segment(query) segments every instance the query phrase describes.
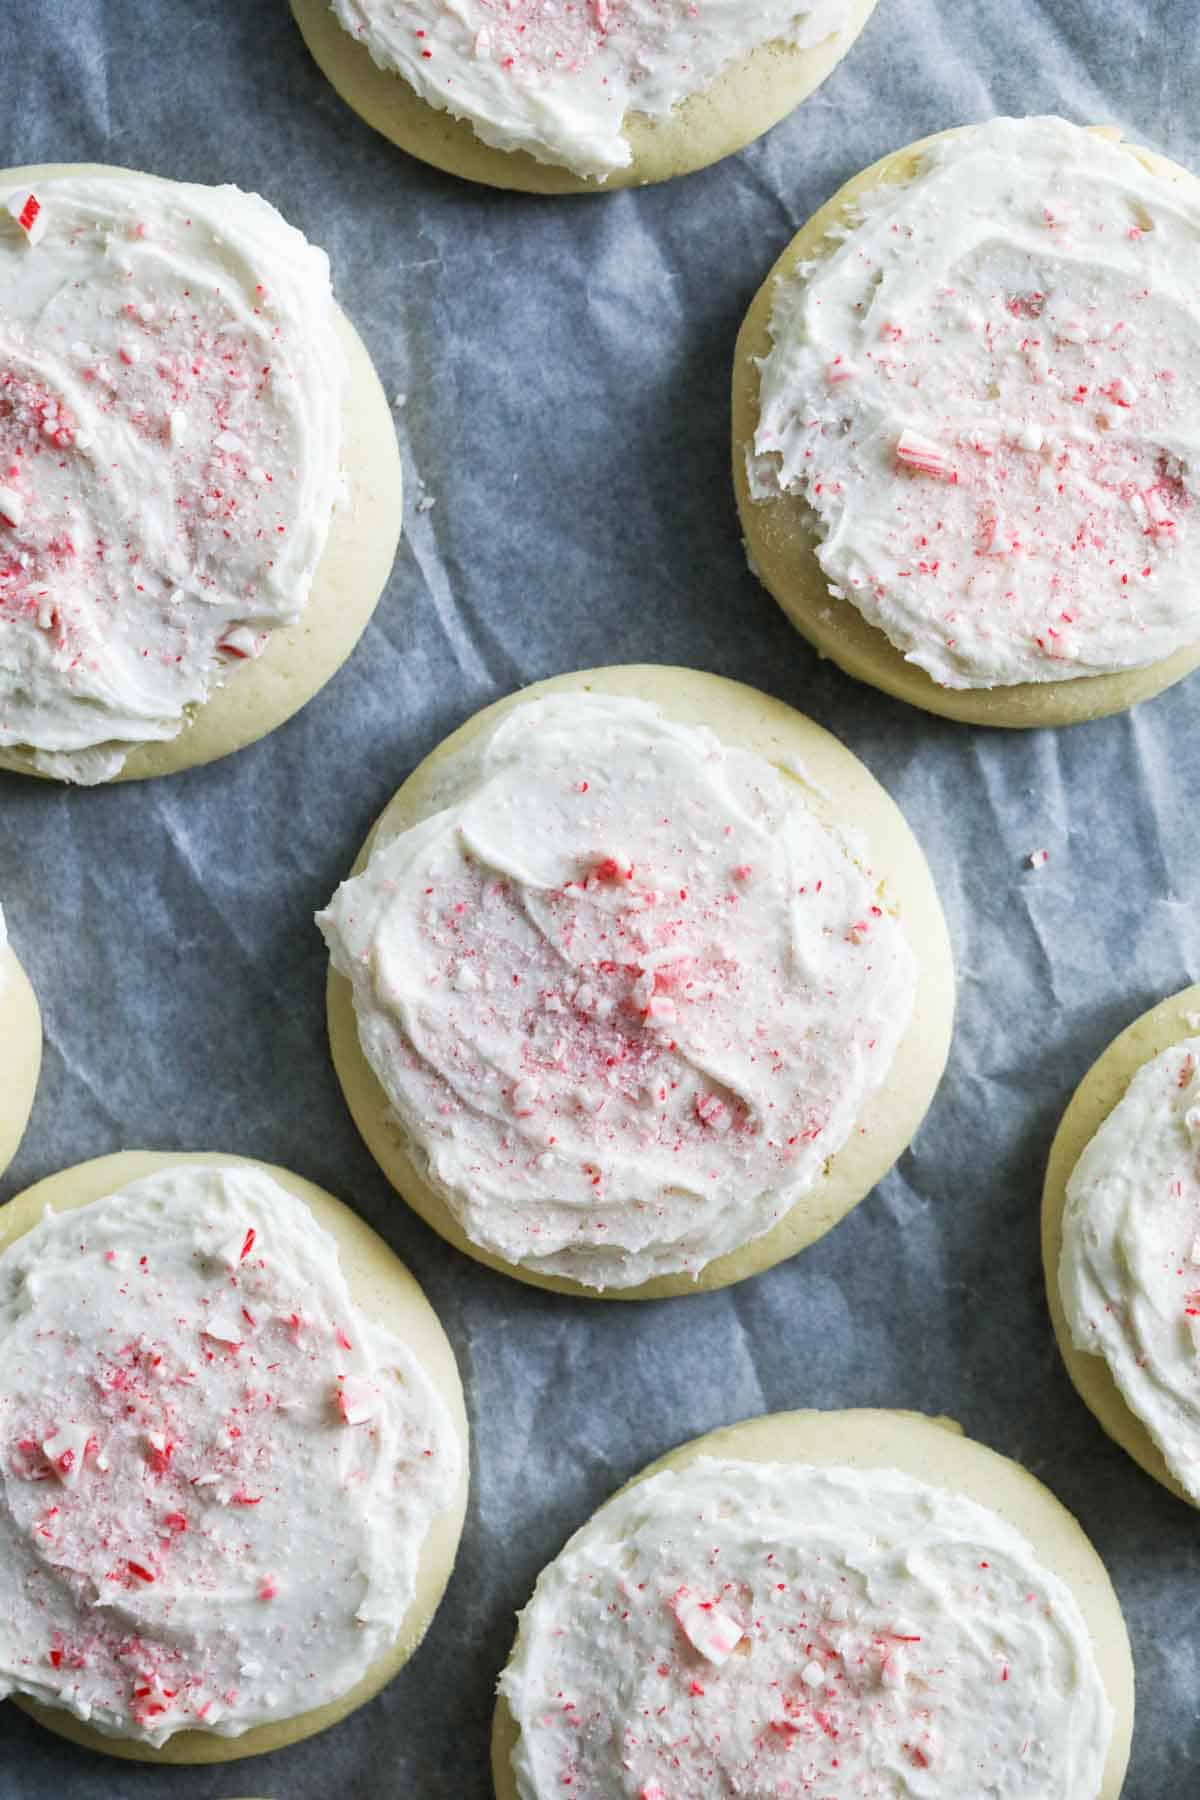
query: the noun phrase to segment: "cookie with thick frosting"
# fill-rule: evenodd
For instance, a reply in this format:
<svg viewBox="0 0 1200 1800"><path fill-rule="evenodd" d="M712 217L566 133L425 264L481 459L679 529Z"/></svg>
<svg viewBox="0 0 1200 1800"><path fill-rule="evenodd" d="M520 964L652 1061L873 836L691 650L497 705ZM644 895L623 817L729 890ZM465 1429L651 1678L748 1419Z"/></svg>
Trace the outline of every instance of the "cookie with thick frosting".
<svg viewBox="0 0 1200 1800"><path fill-rule="evenodd" d="M86 784L169 772L218 757L257 739L291 716L333 674L357 642L388 576L400 527L400 464L388 405L363 345L333 301L327 258L258 196L93 165L2 170L0 178L0 314L0 766Z"/></svg>
<svg viewBox="0 0 1200 1800"><path fill-rule="evenodd" d="M343 98L375 128L408 152L453 174L503 188L545 193L590 192L663 180L706 166L745 145L780 120L818 86L851 46L874 9L875 0L663 0L583 0L576 6L521 0L500 10L480 0L450 5L443 0L292 0L292 8L312 56Z"/></svg>
<svg viewBox="0 0 1200 1800"><path fill-rule="evenodd" d="M1195 572L1200 551L1197 417L1200 412L1200 185L1192 175L1108 132L1085 131L1058 118L999 119L927 140L886 158L846 185L789 246L753 303L739 338L734 370L734 477L751 565L802 632L849 673L946 717L1002 726L1058 725L1113 712L1158 692L1200 662Z"/></svg>
<svg viewBox="0 0 1200 1800"><path fill-rule="evenodd" d="M809 1792L837 1800L863 1795L954 1800L985 1791L1008 1800L1117 1800L1128 1758L1133 1712L1133 1668L1120 1608L1103 1565L1073 1517L1021 1466L960 1435L956 1426L912 1413L864 1412L775 1414L716 1432L682 1447L638 1476L581 1528L539 1578L501 1682L492 1746L497 1800L547 1800L567 1790L582 1800L700 1800L723 1791L769 1800Z"/></svg>
<svg viewBox="0 0 1200 1800"><path fill-rule="evenodd" d="M1200 1409L1195 1382L1200 1361L1200 986L1192 986L1148 1011L1121 1034L1085 1076L1063 1117L1049 1159L1043 1199L1043 1247L1048 1295L1055 1331L1072 1382L1101 1425L1146 1471L1192 1505L1200 1505Z"/></svg>
<svg viewBox="0 0 1200 1800"><path fill-rule="evenodd" d="M943 917L922 855L896 808L847 749L793 710L735 683L681 669L634 667L592 671L543 682L479 714L437 750L402 787L320 921L333 956L328 1005L333 1056L359 1130L402 1196L457 1247L521 1279L575 1293L637 1298L716 1287L767 1267L819 1237L866 1194L908 1144L930 1101L947 1055L954 983Z"/></svg>
<svg viewBox="0 0 1200 1800"><path fill-rule="evenodd" d="M4 914L0 908L0 1175L4 1172L16 1152L28 1122L36 1090L41 1061L42 1033L40 1013L34 991L8 940Z"/></svg>
<svg viewBox="0 0 1200 1800"><path fill-rule="evenodd" d="M289 1172L230 1156L129 1153L78 1166L32 1188L0 1211L0 1572L0 1688L61 1736L122 1757L172 1763L224 1761L282 1747L336 1722L375 1694L413 1654L431 1620L452 1567L466 1505L466 1420L452 1350L419 1287L379 1238L346 1207Z"/></svg>

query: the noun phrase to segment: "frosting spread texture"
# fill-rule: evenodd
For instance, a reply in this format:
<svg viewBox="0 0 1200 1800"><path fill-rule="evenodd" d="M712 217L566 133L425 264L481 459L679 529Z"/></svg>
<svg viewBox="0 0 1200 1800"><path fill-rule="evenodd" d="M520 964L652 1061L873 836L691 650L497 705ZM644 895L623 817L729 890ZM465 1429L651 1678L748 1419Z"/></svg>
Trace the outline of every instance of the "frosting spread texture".
<svg viewBox="0 0 1200 1800"><path fill-rule="evenodd" d="M978 688L1112 673L1155 662L1200 639L1200 602L1194 576L1200 543L1200 183L1151 172L1129 148L1055 118L993 121L932 144L911 179L864 192L821 256L778 281L771 324L773 347L761 365L760 412L748 466L753 497L802 496L818 539L816 555L835 599L851 602L896 648L945 687Z"/></svg>
<svg viewBox="0 0 1200 1800"><path fill-rule="evenodd" d="M444 780L438 811L374 849L364 873L342 885L321 921L336 967L351 980L361 1047L440 1195L475 1243L509 1263L603 1287L629 1287L659 1275L690 1271L765 1232L814 1186L889 1068L913 1009L916 963L879 883L817 819L799 782L703 728L674 724L643 702L577 693L523 703L459 757Z"/></svg>
<svg viewBox="0 0 1200 1800"><path fill-rule="evenodd" d="M0 213L0 746L27 748L38 771L81 783L111 779L135 744L177 736L192 709L264 647L270 630L300 617L328 532L338 481L345 361L337 338L327 259L258 196L115 171L49 177Z"/></svg>
<svg viewBox="0 0 1200 1800"><path fill-rule="evenodd" d="M1082 1154L1068 1182L1059 1287L1072 1339L1078 1348L1104 1358L1128 1406L1146 1425L1176 1478L1195 1501L1200 1502L1200 1038L1192 1038L1162 1052L1139 1070L1123 1096Z"/></svg>
<svg viewBox="0 0 1200 1800"><path fill-rule="evenodd" d="M431 1521L453 1499L462 1456L454 1425L420 1364L395 1336L358 1313L339 1268L335 1244L305 1207L261 1170L185 1165L148 1177L89 1207L47 1217L0 1256L0 1696L15 1691L70 1711L105 1733L158 1745L183 1727L234 1737L255 1725L300 1714L345 1694L395 1641L414 1594L419 1554Z"/></svg>
<svg viewBox="0 0 1200 1800"><path fill-rule="evenodd" d="M513 1761L520 1800L547 1800L566 1791L583 1800L789 1800L818 1795L821 1800L1097 1800L1112 1721L1085 1622L1071 1593L1016 1531L978 1504L895 1473L701 1460L681 1473L665 1472L633 1486L578 1532L538 1581L500 1688L521 1730Z"/></svg>
<svg viewBox="0 0 1200 1800"><path fill-rule="evenodd" d="M627 112L661 120L681 101L707 87L723 70L769 42L800 48L816 46L847 25L852 0L639 0L427 0L331 0L340 25L365 45L378 66L401 75L428 104L468 120L482 142L505 151L518 150L600 180L633 160L620 128Z"/></svg>

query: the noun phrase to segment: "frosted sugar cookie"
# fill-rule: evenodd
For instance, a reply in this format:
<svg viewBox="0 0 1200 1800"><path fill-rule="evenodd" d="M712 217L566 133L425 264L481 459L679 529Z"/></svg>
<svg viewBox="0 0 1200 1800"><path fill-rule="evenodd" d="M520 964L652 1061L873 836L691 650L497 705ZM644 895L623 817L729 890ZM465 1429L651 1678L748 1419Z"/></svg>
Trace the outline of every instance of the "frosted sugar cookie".
<svg viewBox="0 0 1200 1800"><path fill-rule="evenodd" d="M173 1763L224 1761L282 1747L336 1722L371 1697L408 1661L433 1616L453 1563L466 1502L465 1414L453 1354L420 1288L378 1237L340 1202L285 1171L233 1157L128 1154L78 1166L30 1189L0 1213L0 1430L5 1478L0 1494L0 1688L61 1736L123 1757Z"/></svg>
<svg viewBox="0 0 1200 1800"><path fill-rule="evenodd" d="M0 908L0 1175L4 1172L20 1144L32 1107L41 1062L42 1036L40 1013L34 992L8 940L3 912Z"/></svg>
<svg viewBox="0 0 1200 1800"><path fill-rule="evenodd" d="M1200 185L1192 175L1109 134L1040 118L1001 119L925 141L887 158L850 182L795 238L753 303L737 344L734 380L734 476L751 564L801 631L848 672L912 703L953 718L1000 726L1058 725L1114 712L1160 691L1200 662L1200 303Z"/></svg>
<svg viewBox="0 0 1200 1800"><path fill-rule="evenodd" d="M1193 1505L1200 1505L1200 1099L1200 985L1159 1004L1119 1036L1086 1076L1066 1111L1053 1145L1044 1189L1043 1242L1048 1292L1056 1333L1072 1382L1106 1431L1154 1477Z"/></svg>
<svg viewBox="0 0 1200 1800"><path fill-rule="evenodd" d="M917 1415L866 1411L769 1415L697 1440L652 1466L598 1511L540 1576L501 1681L492 1752L498 1800L549 1800L567 1790L581 1800L706 1800L720 1792L767 1800L810 1794L829 1800L961 1799L986 1793L1014 1800L1117 1800L1129 1755L1134 1674L1123 1619L1105 1569L1073 1517L1022 1467L959 1435L956 1427Z"/></svg>
<svg viewBox="0 0 1200 1800"><path fill-rule="evenodd" d="M310 51L339 94L374 127L405 150L451 173L496 186L543 193L588 192L661 180L696 170L742 147L771 127L816 88L851 46L874 9L875 0L625 0L585 0L562 7L547 0L518 0L499 9L487 0L332 0L292 0L292 8Z"/></svg>
<svg viewBox="0 0 1200 1800"><path fill-rule="evenodd" d="M327 258L258 196L91 165L0 170L0 767L87 784L164 773L207 761L256 740L292 715L340 666L364 628L389 572L400 526L400 462L387 402L361 342L333 302Z"/></svg>
<svg viewBox="0 0 1200 1800"><path fill-rule="evenodd" d="M680 669L603 668L542 683L479 714L437 750L400 790L320 922L331 950L330 1027L334 1059L359 1130L401 1195L453 1244L509 1275L568 1292L639 1298L716 1287L766 1268L822 1235L869 1191L911 1140L941 1076L951 1024L954 983L944 923L926 863L897 809L847 749L792 709L732 682Z"/></svg>

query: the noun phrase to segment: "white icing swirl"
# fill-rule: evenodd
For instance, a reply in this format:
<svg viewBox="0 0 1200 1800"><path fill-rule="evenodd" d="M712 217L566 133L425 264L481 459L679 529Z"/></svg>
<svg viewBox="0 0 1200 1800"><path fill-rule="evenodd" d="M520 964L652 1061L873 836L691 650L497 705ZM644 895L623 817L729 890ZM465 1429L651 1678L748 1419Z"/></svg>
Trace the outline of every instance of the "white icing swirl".
<svg viewBox="0 0 1200 1800"><path fill-rule="evenodd" d="M135 744L177 736L192 709L262 647L270 630L300 617L327 537L338 479L345 362L336 334L327 259L256 195L109 171L72 173L36 182L37 230L31 233L0 208L0 745L31 749L37 770L89 784L114 776Z"/></svg>
<svg viewBox="0 0 1200 1800"><path fill-rule="evenodd" d="M818 534L817 558L835 596L849 601L902 652L946 688L977 688L1111 673L1158 661L1200 638L1195 574L1200 532L1200 185L1150 172L1129 149L1058 119L996 120L933 144L911 180L866 192L828 255L779 281L771 325L774 346L762 364L760 416L748 465L755 499L802 495Z"/></svg>
<svg viewBox="0 0 1200 1800"><path fill-rule="evenodd" d="M1191 1038L1167 1049L1143 1066L1082 1154L1068 1182L1059 1286L1072 1340L1082 1350L1103 1357L1126 1402L1160 1447L1171 1471L1192 1498L1200 1504L1200 1038Z"/></svg>
<svg viewBox="0 0 1200 1800"><path fill-rule="evenodd" d="M158 1745L179 1729L198 1728L233 1737L260 1723L292 1717L343 1695L394 1642L414 1594L419 1555L431 1522L453 1499L462 1454L453 1423L424 1369L396 1337L358 1312L339 1268L336 1246L304 1206L261 1170L180 1164L82 1209L50 1214L0 1258L0 1696L15 1691L68 1710L103 1732Z"/></svg>
<svg viewBox="0 0 1200 1800"><path fill-rule="evenodd" d="M540 1576L500 1688L521 1731L513 1762L520 1800L737 1800L784 1800L788 1796L883 1800L1097 1800L1113 1722L1086 1625L1072 1594L1014 1529L979 1504L897 1473L702 1459L681 1472L667 1471L635 1485L582 1528Z"/></svg>
<svg viewBox="0 0 1200 1800"><path fill-rule="evenodd" d="M661 120L683 99L704 90L723 70L769 42L809 49L845 28L852 0L568 0L433 0L331 0L340 25L366 46L377 65L402 76L429 105L469 121L481 142L506 151L517 150L600 181L632 160L621 126L628 111Z"/></svg>
<svg viewBox="0 0 1200 1800"><path fill-rule="evenodd" d="M809 809L801 786L758 756L725 746L707 729L674 724L642 702L574 692L520 705L457 761L442 790L442 809L374 850L366 871L341 887L321 920L336 968L351 979L362 1048L406 1131L428 1161L428 1178L474 1242L509 1263L603 1287L629 1287L662 1274L690 1272L765 1232L815 1185L889 1067L914 1007L915 961L878 885Z"/></svg>

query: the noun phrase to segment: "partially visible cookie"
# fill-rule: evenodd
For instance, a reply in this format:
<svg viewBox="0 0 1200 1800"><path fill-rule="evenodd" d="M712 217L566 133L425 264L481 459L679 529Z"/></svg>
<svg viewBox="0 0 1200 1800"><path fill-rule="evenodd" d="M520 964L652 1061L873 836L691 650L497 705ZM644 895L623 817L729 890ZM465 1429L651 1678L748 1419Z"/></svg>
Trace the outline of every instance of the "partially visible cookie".
<svg viewBox="0 0 1200 1800"><path fill-rule="evenodd" d="M1072 1383L1107 1433L1158 1481L1194 1506L1200 1506L1200 1404L1195 1383L1200 1349L1200 986L1192 986L1148 1011L1118 1037L1081 1082L1058 1128L1048 1166L1043 1197L1043 1247L1048 1297L1055 1331Z"/></svg>
<svg viewBox="0 0 1200 1800"><path fill-rule="evenodd" d="M1068 724L1120 710L1162 690L1200 663L1194 576L1200 554L1200 307L1200 181L1185 171L1110 134L1049 119L999 120L930 138L885 158L847 184L790 244L754 301L738 339L734 375L733 471L752 567L805 636L849 673L926 710L969 722L1012 727Z"/></svg>
<svg viewBox="0 0 1200 1800"><path fill-rule="evenodd" d="M332 1725L373 1696L411 1657L432 1618L453 1564L466 1504L466 1417L452 1351L420 1288L378 1237L348 1209L314 1186L280 1169L230 1156L129 1153L70 1168L0 1208L0 1441L7 1477L0 1498L0 1688L52 1730L94 1750L160 1764L227 1761L279 1748Z"/></svg>
<svg viewBox="0 0 1200 1800"><path fill-rule="evenodd" d="M703 10L686 0L594 0L567 8L526 0L499 10L478 0L432 9L409 0L292 0L292 9L312 56L344 100L377 130L406 151L450 173L497 187L549 194L595 192L668 179L703 167L743 147L788 114L826 78L862 31L877 0L707 0Z"/></svg>
<svg viewBox="0 0 1200 1800"><path fill-rule="evenodd" d="M775 1414L709 1434L650 1466L584 1525L540 1576L501 1682L492 1745L497 1800L547 1800L567 1789L593 1800L702 1800L726 1789L765 1797L796 1794L798 1782L824 1797L916 1791L932 1800L1002 1792L1012 1800L1117 1800L1128 1760L1134 1699L1131 1652L1116 1596L1101 1561L1073 1517L1024 1468L961 1436L950 1423L909 1413L863 1412Z"/></svg>
<svg viewBox="0 0 1200 1800"><path fill-rule="evenodd" d="M224 755L261 737L292 715L331 677L359 639L389 574L401 523L401 469L389 407L364 347L332 298L327 258L258 196L89 164L0 170L0 279L0 385L0 599L6 618L6 671L0 671L0 767L87 784L167 773Z"/></svg>
<svg viewBox="0 0 1200 1800"><path fill-rule="evenodd" d="M38 1003L31 984L8 941L4 915L0 909L0 1176L6 1169L21 1141L31 1112L39 1075L42 1049L42 1028Z"/></svg>
<svg viewBox="0 0 1200 1800"><path fill-rule="evenodd" d="M944 1068L953 1011L953 975L944 922L925 860L895 806L847 749L803 716L749 688L695 671L630 666L547 680L484 711L439 747L404 784L320 922L331 948L330 1033L335 1063L359 1130L402 1196L454 1245L519 1279L579 1295L640 1299L708 1290L765 1269L819 1237L865 1196L912 1139Z"/></svg>

